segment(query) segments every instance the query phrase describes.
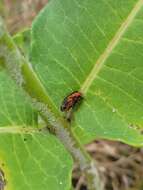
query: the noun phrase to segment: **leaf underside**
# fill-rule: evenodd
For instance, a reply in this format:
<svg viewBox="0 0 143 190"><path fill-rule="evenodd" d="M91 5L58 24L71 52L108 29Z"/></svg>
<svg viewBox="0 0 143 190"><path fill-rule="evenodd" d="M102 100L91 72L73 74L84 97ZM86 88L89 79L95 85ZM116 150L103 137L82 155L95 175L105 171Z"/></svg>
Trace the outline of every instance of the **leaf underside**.
<svg viewBox="0 0 143 190"><path fill-rule="evenodd" d="M3 188L7 190L25 190L25 189L29 190L33 189L38 190L48 189L55 190L69 190L71 186L71 181L72 159L63 146L54 136L49 134L46 131L42 133L38 132L37 112L33 108L27 97L21 88L19 88L11 78L8 72L4 69L3 64L6 59L13 63L17 64L18 58L13 57L14 53L17 52L17 49L11 46L11 38L5 35L3 28L1 28L1 19L0 21L0 106L0 173L0 188ZM23 48L23 44L19 41L18 45ZM4 53L7 46L7 50L6 54L1 54ZM27 52L27 46L25 46L25 52Z"/></svg>
<svg viewBox="0 0 143 190"><path fill-rule="evenodd" d="M37 126L37 114L34 110L26 97L24 97L24 94L21 88L20 90L17 86L11 79L8 75L6 71L2 69L1 71L0 69L0 106L0 127L8 126L12 126L11 127L16 125L23 126L33 126L33 127Z"/></svg>
<svg viewBox="0 0 143 190"><path fill-rule="evenodd" d="M5 134L0 134L0 169L4 172L4 176L6 183L5 188L8 190L26 190L24 189L31 190L33 189L38 190L50 190L48 189L55 190L69 190L71 185L70 183L71 177L71 172L72 162L70 156L66 152L64 148L56 138L50 135L38 134Z"/></svg>
<svg viewBox="0 0 143 190"><path fill-rule="evenodd" d="M24 133L17 128L27 128L27 132L33 127L37 127L37 115L27 100L23 95L21 91L17 88L15 84L8 76L5 71L1 71L0 74L0 100L1 104L0 115L0 171L3 170L6 182L5 188L8 190L23 190L27 189L28 190L33 189L37 190L41 189L62 190L69 190L70 186L71 177L72 161L69 155L61 144L54 136L46 134L30 133L32 134L22 134ZM3 132L4 128L8 128L7 133ZM19 132L14 134L14 133L15 130Z"/></svg>
<svg viewBox="0 0 143 190"><path fill-rule="evenodd" d="M118 140L137 146L143 146L143 135L141 135L140 130L143 125L143 63L142 65L143 58L142 54L143 48L143 37L142 33L143 25L143 0L129 0L106 0L99 1L91 0L76 0L72 1L68 0L51 0L48 4L35 20L32 29L32 52L31 54L33 66L38 76L45 87L51 99L58 109L64 97L73 91L78 90L82 91L84 99L78 110L74 114L73 129L81 140L81 142L86 143L96 138L102 138Z"/></svg>

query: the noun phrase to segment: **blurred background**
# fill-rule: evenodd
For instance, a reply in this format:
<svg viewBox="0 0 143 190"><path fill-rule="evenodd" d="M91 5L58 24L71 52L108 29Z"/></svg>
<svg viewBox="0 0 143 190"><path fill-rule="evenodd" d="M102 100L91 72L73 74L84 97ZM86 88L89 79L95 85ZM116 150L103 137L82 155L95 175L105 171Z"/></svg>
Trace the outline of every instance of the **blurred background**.
<svg viewBox="0 0 143 190"><path fill-rule="evenodd" d="M97 140L86 146L87 150L92 157L97 160L100 170L103 175L104 180L103 181L105 185L105 190L143 190L143 148L135 148L119 142L108 141L104 140ZM31 24L34 18L42 8L49 0L0 0L0 14L4 19L7 26L8 30L12 35L26 28L31 26ZM77 164L74 165L73 175L72 182L75 190L87 190L85 177L81 173Z"/></svg>
<svg viewBox="0 0 143 190"><path fill-rule="evenodd" d="M26 27L30 26L32 21L36 15L40 10L48 1L49 0L0 0L0 15L4 18L8 28L9 32L13 34L22 29Z"/></svg>

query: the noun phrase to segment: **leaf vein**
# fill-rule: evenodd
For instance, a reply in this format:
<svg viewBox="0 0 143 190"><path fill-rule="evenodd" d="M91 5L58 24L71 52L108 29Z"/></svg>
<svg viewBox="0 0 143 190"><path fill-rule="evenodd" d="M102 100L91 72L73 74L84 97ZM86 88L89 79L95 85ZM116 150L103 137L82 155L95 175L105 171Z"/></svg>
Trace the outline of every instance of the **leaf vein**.
<svg viewBox="0 0 143 190"><path fill-rule="evenodd" d="M143 5L143 0L139 0L135 5L134 7L128 16L121 25L120 27L115 34L105 50L98 59L95 64L88 76L85 80L81 87L81 92L83 92L83 94L86 94L89 88L94 80L95 79L102 68L104 64L107 59L111 54L113 50L117 45L120 40L132 22Z"/></svg>

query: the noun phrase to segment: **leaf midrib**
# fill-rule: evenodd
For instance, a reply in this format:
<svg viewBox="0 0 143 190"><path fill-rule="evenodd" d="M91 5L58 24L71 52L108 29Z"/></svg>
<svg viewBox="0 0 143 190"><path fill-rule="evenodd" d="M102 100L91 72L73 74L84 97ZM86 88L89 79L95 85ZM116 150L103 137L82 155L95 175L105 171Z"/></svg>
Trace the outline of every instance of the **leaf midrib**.
<svg viewBox="0 0 143 190"><path fill-rule="evenodd" d="M135 5L128 16L127 17L123 22L120 27L115 34L107 46L107 47L95 63L95 64L91 71L85 80L81 87L80 91L84 94L86 94L92 83L102 68L105 62L111 54L113 50L116 46L125 32L132 22L141 8L142 8L143 4L143 0L139 0Z"/></svg>
<svg viewBox="0 0 143 190"><path fill-rule="evenodd" d="M14 126L10 127L12 126L3 126L5 127L0 127L0 134L5 133L9 133L18 134L16 133L22 134L26 134L39 133L40 131L40 129L35 127L31 127L25 126L27 127L17 126L12 127Z"/></svg>

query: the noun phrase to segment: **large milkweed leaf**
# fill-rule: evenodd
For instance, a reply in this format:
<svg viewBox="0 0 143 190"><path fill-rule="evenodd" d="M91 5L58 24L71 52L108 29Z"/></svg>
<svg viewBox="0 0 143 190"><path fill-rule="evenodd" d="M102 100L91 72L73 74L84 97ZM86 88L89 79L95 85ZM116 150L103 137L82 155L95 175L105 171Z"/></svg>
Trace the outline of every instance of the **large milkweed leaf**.
<svg viewBox="0 0 143 190"><path fill-rule="evenodd" d="M38 190L69 190L71 185L71 174L72 162L71 158L64 148L60 143L54 136L35 133L31 134L20 134L0 133L0 174L3 175L3 179L4 180L0 179L1 184L6 188L3 189L18 190L25 190L25 189L29 190L33 189Z"/></svg>
<svg viewBox="0 0 143 190"><path fill-rule="evenodd" d="M29 98L27 98L27 94L23 92L21 85L20 87L21 77L15 72L19 72L20 63L24 60L11 38L7 33L0 19L0 105L1 103L0 110L0 189L29 190L34 189L41 190L45 189L58 190L69 190L71 186L71 178L72 162L71 158L61 143L52 135L50 135L46 129L41 131L41 130L37 128L37 113L31 104ZM6 63L9 67L13 71L12 74L19 86L15 83L9 75L5 68ZM32 81L29 85L33 85Z"/></svg>
<svg viewBox="0 0 143 190"><path fill-rule="evenodd" d="M143 36L142 32L143 28L143 0L106 0L72 0L51 0L35 20L32 29L32 63L36 72L46 89L50 97L59 110L61 102L65 96L75 90L80 90L83 94L84 100L77 111L74 115L73 128L82 142L88 142L95 138L103 138L119 140L134 145L139 146L143 146L143 136L140 132L140 129L143 125L143 56Z"/></svg>
<svg viewBox="0 0 143 190"><path fill-rule="evenodd" d="M5 34L3 23L1 19L0 20L0 126L10 126L14 125L25 126L37 126L37 114L35 110L33 109L31 104L23 92L21 88L18 88L14 81L11 80L11 78L4 68L3 65L6 60L11 64L16 65L14 66L18 65L20 59L20 55L18 49L14 48L12 48L11 43ZM18 83L20 83L21 79L21 77L17 78ZM17 71L16 72L15 70L15 76ZM9 46L9 51L8 49Z"/></svg>

